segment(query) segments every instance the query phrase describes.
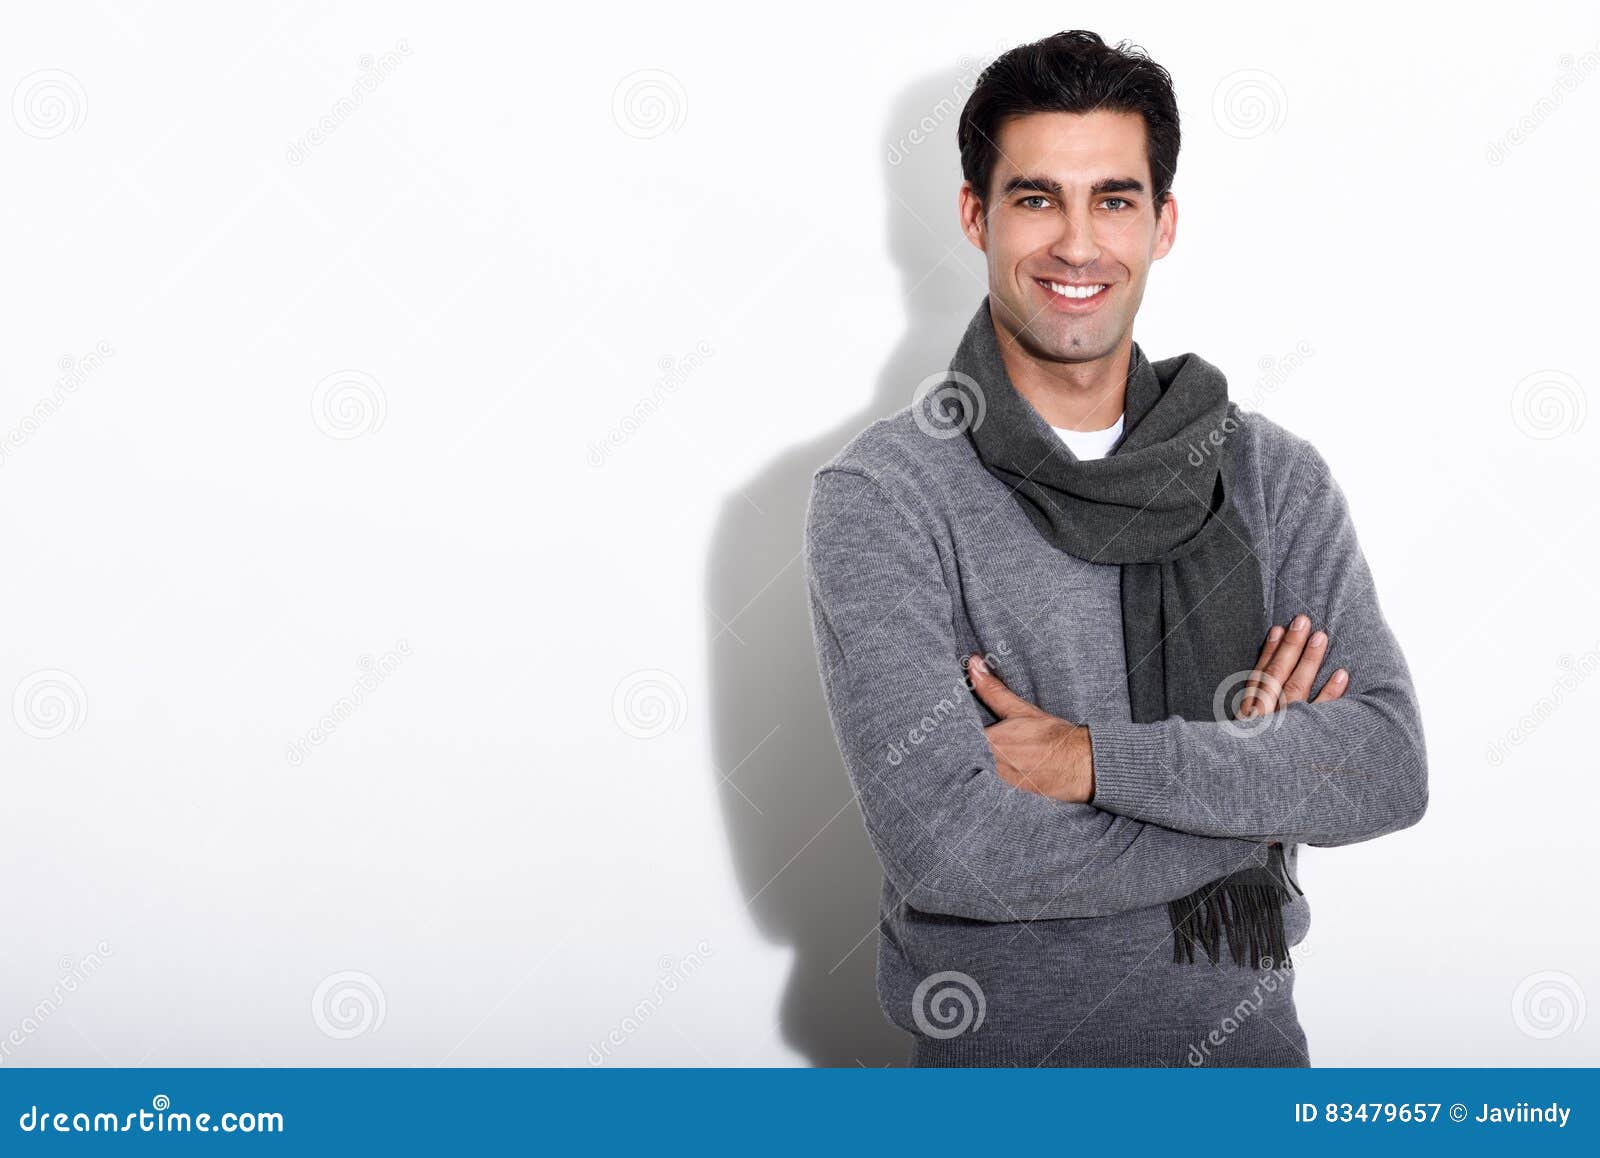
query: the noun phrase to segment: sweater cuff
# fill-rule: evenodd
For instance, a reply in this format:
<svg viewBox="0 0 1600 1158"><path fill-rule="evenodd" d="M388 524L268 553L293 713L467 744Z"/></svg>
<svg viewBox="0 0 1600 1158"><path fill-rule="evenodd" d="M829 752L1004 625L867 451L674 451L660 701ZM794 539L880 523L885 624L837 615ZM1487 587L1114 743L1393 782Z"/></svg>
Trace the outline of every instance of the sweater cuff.
<svg viewBox="0 0 1600 1158"><path fill-rule="evenodd" d="M1088 723L1092 748L1094 790L1090 805L1118 814L1142 818L1167 795L1172 777L1168 754L1168 739L1165 722L1136 723L1118 722Z"/></svg>

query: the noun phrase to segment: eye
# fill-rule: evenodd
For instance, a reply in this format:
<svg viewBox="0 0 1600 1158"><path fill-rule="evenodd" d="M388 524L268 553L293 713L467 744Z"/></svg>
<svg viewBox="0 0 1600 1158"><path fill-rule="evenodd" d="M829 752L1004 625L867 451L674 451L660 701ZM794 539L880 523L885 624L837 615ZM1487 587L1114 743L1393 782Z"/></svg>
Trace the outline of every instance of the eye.
<svg viewBox="0 0 1600 1158"><path fill-rule="evenodd" d="M1039 202L1043 203L1037 208L1044 208L1048 207L1048 198L1042 195L1031 195L1020 200L1018 204L1025 207L1029 207L1029 202Z"/></svg>
<svg viewBox="0 0 1600 1158"><path fill-rule="evenodd" d="M1111 197L1102 202L1102 205L1108 205L1112 202L1118 202L1121 206L1126 206L1130 204L1127 200L1119 197Z"/></svg>

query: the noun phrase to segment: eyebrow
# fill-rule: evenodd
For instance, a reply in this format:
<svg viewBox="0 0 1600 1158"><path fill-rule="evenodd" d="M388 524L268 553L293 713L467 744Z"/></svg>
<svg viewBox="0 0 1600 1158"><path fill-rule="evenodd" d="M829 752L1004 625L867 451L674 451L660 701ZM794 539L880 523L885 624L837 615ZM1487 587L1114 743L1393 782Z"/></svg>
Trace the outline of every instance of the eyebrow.
<svg viewBox="0 0 1600 1158"><path fill-rule="evenodd" d="M999 192L1002 198L1010 196L1014 192L1025 191L1057 197L1062 197L1063 186L1053 178L1042 175L1020 175L1008 179ZM1090 187L1090 195L1095 196L1106 193L1132 192L1145 193L1145 186L1139 179L1130 177L1101 178Z"/></svg>

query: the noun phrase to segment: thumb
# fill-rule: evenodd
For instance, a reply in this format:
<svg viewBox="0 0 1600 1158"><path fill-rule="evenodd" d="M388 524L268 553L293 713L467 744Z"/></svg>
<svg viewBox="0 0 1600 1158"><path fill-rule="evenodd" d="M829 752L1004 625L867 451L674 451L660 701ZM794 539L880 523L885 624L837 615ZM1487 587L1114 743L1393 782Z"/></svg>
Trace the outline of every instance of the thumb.
<svg viewBox="0 0 1600 1158"><path fill-rule="evenodd" d="M973 688L983 702L1001 719L1017 716L1036 714L1040 710L1007 688L1003 682L989 670L980 656L974 654L969 657L967 670L972 682Z"/></svg>

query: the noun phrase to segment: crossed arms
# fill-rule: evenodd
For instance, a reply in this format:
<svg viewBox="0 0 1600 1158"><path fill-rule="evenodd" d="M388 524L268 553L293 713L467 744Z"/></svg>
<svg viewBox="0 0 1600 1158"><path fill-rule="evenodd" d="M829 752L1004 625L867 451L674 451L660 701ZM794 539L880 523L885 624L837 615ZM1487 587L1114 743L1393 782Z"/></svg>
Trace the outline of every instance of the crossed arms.
<svg viewBox="0 0 1600 1158"><path fill-rule="evenodd" d="M986 731L959 665L952 604L932 537L867 470L832 466L814 476L806 528L806 563L813 629L829 714L871 838L888 877L909 903L922 910L991 921L1106 915L1174 899L1249 863L1263 864L1268 842L1338 845L1366 840L1416 823L1427 804L1426 760L1420 717L1406 662L1384 619L1340 489L1314 450L1302 461L1276 528L1278 568L1272 620L1287 624L1300 612L1327 631L1321 661L1350 673L1345 686L1327 685L1317 699L1280 703L1267 724L1255 727L1174 717L1151 723L1057 721L1074 740L1062 748L1062 765L1035 769L1034 785L1008 782L1001 770L1014 766L990 741L1007 718Z"/></svg>

